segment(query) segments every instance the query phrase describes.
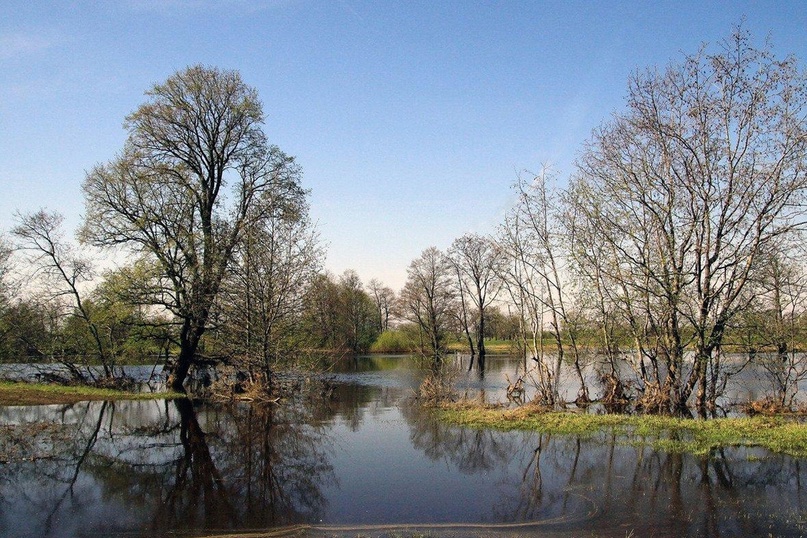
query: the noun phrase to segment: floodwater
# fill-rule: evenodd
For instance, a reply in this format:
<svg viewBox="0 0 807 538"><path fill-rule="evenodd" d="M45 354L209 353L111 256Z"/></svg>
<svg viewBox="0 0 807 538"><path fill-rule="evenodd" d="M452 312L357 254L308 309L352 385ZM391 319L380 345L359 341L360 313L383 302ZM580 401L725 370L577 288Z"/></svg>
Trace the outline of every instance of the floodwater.
<svg viewBox="0 0 807 538"><path fill-rule="evenodd" d="M331 398L319 397L323 387L315 381L304 385L301 399L268 407L195 405L184 401L88 402L67 406L0 407L0 478L0 537L195 536L261 531L271 535L362 536L582 536L807 536L807 461L755 449L729 448L701 457L638 448L608 433L585 439L528 432L498 432L456 427L437 422L410 401L422 375L409 358L370 357L351 360L330 377ZM489 400L502 399L507 375L514 377L516 361L492 358L483 380L474 371L458 381L465 391L485 391Z"/></svg>

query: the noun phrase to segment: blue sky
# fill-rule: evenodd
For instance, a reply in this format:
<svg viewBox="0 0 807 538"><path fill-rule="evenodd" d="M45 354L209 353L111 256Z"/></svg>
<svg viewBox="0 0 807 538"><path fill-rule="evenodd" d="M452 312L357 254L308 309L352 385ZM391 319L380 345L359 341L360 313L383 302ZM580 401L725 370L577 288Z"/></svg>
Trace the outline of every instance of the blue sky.
<svg viewBox="0 0 807 538"><path fill-rule="evenodd" d="M124 144L123 118L144 101L144 91L188 65L201 64L239 70L246 83L257 88L265 107L267 137L302 165L305 186L311 190L312 214L328 247L327 268L337 274L351 267L366 281L375 277L397 289L405 282L407 264L429 245L443 249L465 232L493 232L512 200L510 187L520 170L536 171L549 163L563 182L592 130L623 107L628 75L638 69L660 67L698 50L701 43L715 44L742 21L758 45L769 37L778 56L793 52L807 68L807 1L554 2L227 0L3 1L0 5L0 231L10 229L14 211L29 212L43 207L63 213L71 230L80 224L83 206L80 188L86 170L115 157Z"/></svg>

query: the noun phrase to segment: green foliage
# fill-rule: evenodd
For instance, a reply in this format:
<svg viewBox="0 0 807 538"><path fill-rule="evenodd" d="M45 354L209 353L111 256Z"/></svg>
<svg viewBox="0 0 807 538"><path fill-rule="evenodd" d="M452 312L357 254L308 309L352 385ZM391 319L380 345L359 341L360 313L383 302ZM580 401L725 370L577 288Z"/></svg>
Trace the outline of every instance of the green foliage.
<svg viewBox="0 0 807 538"><path fill-rule="evenodd" d="M27 362L33 360L41 360L55 345L50 328L47 306L33 301L17 301L7 306L0 314L0 362Z"/></svg>
<svg viewBox="0 0 807 538"><path fill-rule="evenodd" d="M315 279L304 304L306 309L303 319L303 327L307 334L311 346L320 349L347 351L356 353L368 351L379 334L378 312L375 302L363 288L355 272L347 270L337 281L331 274L323 274Z"/></svg>
<svg viewBox="0 0 807 538"><path fill-rule="evenodd" d="M374 353L407 353L416 351L418 347L416 337L411 330L403 329L390 329L381 333L374 343L370 346L370 351Z"/></svg>

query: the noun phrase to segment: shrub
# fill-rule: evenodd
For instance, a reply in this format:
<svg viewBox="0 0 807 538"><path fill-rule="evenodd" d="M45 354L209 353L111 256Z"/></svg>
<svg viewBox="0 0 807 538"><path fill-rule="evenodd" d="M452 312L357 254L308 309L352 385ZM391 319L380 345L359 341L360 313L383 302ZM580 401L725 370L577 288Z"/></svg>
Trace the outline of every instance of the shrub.
<svg viewBox="0 0 807 538"><path fill-rule="evenodd" d="M382 333L370 347L370 351L376 353L405 353L415 351L417 348L415 340L406 332L402 330L387 330Z"/></svg>

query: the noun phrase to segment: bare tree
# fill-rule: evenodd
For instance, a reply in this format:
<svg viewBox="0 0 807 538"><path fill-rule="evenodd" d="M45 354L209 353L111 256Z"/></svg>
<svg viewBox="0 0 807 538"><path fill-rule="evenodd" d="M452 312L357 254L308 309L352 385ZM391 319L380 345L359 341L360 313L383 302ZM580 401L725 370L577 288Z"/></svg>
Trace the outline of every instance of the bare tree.
<svg viewBox="0 0 807 538"><path fill-rule="evenodd" d="M557 404L559 399L557 383L568 345L572 355L572 362L580 385L576 400L582 406L590 401L587 385L582 369L582 354L578 339L578 322L571 304L570 285L567 280L565 243L565 231L561 224L559 195L550 185L551 177L546 170L527 179L520 175L514 187L519 197L500 233L500 245L511 257L509 278L522 281L510 285L511 295L516 292L520 304L528 310L535 332L544 330L545 315L555 344L554 359L545 357L542 348L533 355L541 365L543 392L543 397L547 403ZM550 359L554 364L545 363Z"/></svg>
<svg viewBox="0 0 807 538"><path fill-rule="evenodd" d="M594 225L614 260L606 265L609 277L623 293L622 305L628 309L635 336L644 339L644 348L659 351L668 371L662 391L674 409L683 410L697 386L696 404L701 414L714 410L724 371L720 346L729 323L747 304L746 287L762 261L761 256L771 243L794 230L800 219L807 177L807 154L805 77L792 57L776 60L768 48L761 50L751 47L747 33L737 29L716 54L699 53L662 72L652 71L635 75L629 83L628 110L598 130L580 161L581 212L597 219ZM695 353L691 368L684 373L684 351L690 344ZM584 210L597 203L597 212Z"/></svg>
<svg viewBox="0 0 807 538"><path fill-rule="evenodd" d="M360 278L354 270L346 270L339 278L339 301L341 308L344 333L347 339L347 346L354 354L362 351L366 351L375 339L379 332L378 326L374 317L375 304L365 290Z"/></svg>
<svg viewBox="0 0 807 538"><path fill-rule="evenodd" d="M605 371L600 371L600 379L604 387L604 393L600 400L607 405L623 405L627 402L626 383L622 378L620 366L622 355L619 349L617 332L621 321L618 311L619 299L619 287L614 288L612 281L608 279L609 270L607 265L612 261L607 246L597 239L600 230L594 229L597 219L578 216L580 207L575 198L578 194L573 184L563 195L565 213L563 217L568 248L571 261L570 270L578 279L578 299L581 308L585 308L587 312L586 318L596 326L600 342L599 356L604 357ZM586 206L584 211L596 213L597 207Z"/></svg>
<svg viewBox="0 0 807 538"><path fill-rule="evenodd" d="M84 183L86 210L83 237L94 245L108 247L123 245L137 253L151 258L161 271L156 287L161 290L154 302L168 309L178 319L180 351L171 372L170 386L176 390L184 390L183 384L191 367L195 363L201 340L208 326L211 310L236 248L245 232L261 216L250 210L261 197L270 196L273 204L283 203L287 193L297 191L299 169L290 158L268 143L261 127L263 112L255 90L243 83L237 72L194 66L179 72L147 92L148 101L127 117L128 138L123 153L116 159L89 172Z"/></svg>
<svg viewBox="0 0 807 538"><path fill-rule="evenodd" d="M394 291L376 279L371 279L368 284L368 289L370 294L375 302L378 314L379 328L380 331L385 331L389 329L390 319L392 315L393 307L396 299Z"/></svg>
<svg viewBox="0 0 807 538"><path fill-rule="evenodd" d="M302 340L299 327L305 307L304 302L308 290L319 271L324 257L317 233L308 217L308 205L301 190L296 200L285 207L263 210L260 203L253 210L262 212L264 216L255 218L256 225L247 229L235 250L232 266L225 278L217 305L218 331L223 341L223 349L229 356L239 358L234 362L251 373L259 371L269 378L277 360L287 358L297 352Z"/></svg>
<svg viewBox="0 0 807 538"><path fill-rule="evenodd" d="M801 322L807 305L807 275L801 262L805 249L799 244L770 253L766 263L762 264L749 293L751 298L749 308L740 315L733 332L741 332L749 358L761 366L771 384L772 392L770 399L779 408L792 409L798 390L798 384L807 378L807 357L797 349L797 342L802 341L804 329ZM774 353L766 353L772 348Z"/></svg>
<svg viewBox="0 0 807 538"><path fill-rule="evenodd" d="M0 234L0 316L9 304L12 293L12 286L10 281L11 263L11 257L13 252L13 248L4 235Z"/></svg>
<svg viewBox="0 0 807 538"><path fill-rule="evenodd" d="M408 278L400 294L400 299L404 317L418 325L422 338L422 351L433 358L435 364L439 363L442 355L455 300L452 283L452 274L445 257L436 247L430 247L422 252L419 258L412 261L407 271Z"/></svg>
<svg viewBox="0 0 807 538"><path fill-rule="evenodd" d="M88 259L75 252L62 236L61 227L63 216L41 210L35 213L17 216L18 222L11 232L20 240L20 248L30 253L33 271L43 280L41 285L50 292L53 299L67 297L76 314L83 322L91 335L99 361L107 379L114 376L114 358L107 348L98 326L92 318L90 310L80 291L80 287L93 279L92 267ZM83 378L83 375L75 365L69 364L69 368L73 375ZM94 375L88 369L89 376ZM71 361L65 360L66 366Z"/></svg>
<svg viewBox="0 0 807 538"><path fill-rule="evenodd" d="M499 276L502 257L500 251L490 239L474 234L466 234L454 241L449 250L447 256L457 276L456 282L461 303L462 316L467 334L468 319L466 299L475 307L474 317L476 324L474 331L476 338L476 348L478 352L478 364L481 371L485 369L485 335L486 315L489 308L496 299L501 289ZM471 344L472 360L474 348Z"/></svg>

